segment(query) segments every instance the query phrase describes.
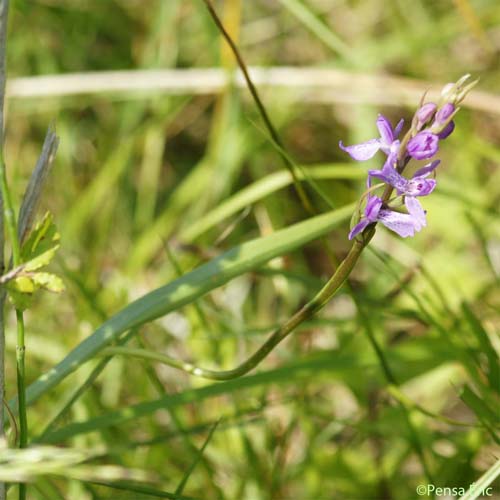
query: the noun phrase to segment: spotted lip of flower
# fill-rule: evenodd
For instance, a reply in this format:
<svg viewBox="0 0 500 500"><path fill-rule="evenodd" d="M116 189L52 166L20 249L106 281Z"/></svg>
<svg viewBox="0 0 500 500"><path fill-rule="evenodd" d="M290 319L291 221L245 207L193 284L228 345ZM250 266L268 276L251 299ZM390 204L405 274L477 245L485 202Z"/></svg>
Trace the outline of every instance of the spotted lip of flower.
<svg viewBox="0 0 500 500"><path fill-rule="evenodd" d="M397 139L400 133L404 123L404 120L400 120L394 130L389 120L380 113L377 120L377 126L381 138L369 140L363 143L349 146L344 146L341 140L339 143L339 147L350 155L354 160L361 161L367 160L373 157L377 151L382 150L385 154L389 155L398 151L400 142Z"/></svg>
<svg viewBox="0 0 500 500"><path fill-rule="evenodd" d="M415 231L419 231L425 224L425 213L422 209L424 219L422 223L422 214L416 212L415 215L396 212L388 209L382 208L383 204L381 198L374 196L369 196L365 209L365 217L362 218L359 223L355 225L349 234L349 239L351 240L365 229L370 223L380 222L389 229L395 232L402 237L414 236Z"/></svg>
<svg viewBox="0 0 500 500"><path fill-rule="evenodd" d="M408 142L407 149L408 154L416 160L429 159L437 153L439 139L438 135L432 133L427 131L422 131L417 134Z"/></svg>

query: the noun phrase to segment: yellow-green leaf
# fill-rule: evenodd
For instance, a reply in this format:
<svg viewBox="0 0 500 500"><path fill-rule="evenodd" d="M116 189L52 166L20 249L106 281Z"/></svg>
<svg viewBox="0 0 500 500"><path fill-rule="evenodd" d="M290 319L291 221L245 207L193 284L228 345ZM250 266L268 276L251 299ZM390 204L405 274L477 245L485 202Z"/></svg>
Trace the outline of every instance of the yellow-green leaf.
<svg viewBox="0 0 500 500"><path fill-rule="evenodd" d="M27 272L33 271L47 265L52 259L56 251L59 247L59 241L60 237L51 215L48 211L39 223L38 222L21 248L21 258L25 265L24 270Z"/></svg>
<svg viewBox="0 0 500 500"><path fill-rule="evenodd" d="M49 291L57 293L61 293L65 288L64 284L61 278L51 273L41 272L36 272L31 277L33 281L37 286Z"/></svg>

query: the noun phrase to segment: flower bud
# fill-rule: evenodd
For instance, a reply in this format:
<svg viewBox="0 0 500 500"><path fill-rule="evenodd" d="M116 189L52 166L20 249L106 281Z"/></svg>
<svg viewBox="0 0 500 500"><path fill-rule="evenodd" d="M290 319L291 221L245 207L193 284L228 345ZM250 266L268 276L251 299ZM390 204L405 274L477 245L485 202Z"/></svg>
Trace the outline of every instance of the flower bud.
<svg viewBox="0 0 500 500"><path fill-rule="evenodd" d="M408 142L407 149L408 154L412 157L417 160L428 159L435 155L438 150L438 144L439 140L438 136L432 133L425 131L419 133L415 136Z"/></svg>
<svg viewBox="0 0 500 500"><path fill-rule="evenodd" d="M451 103L455 105L458 105L478 82L478 80L473 81L467 84L466 83L470 76L468 73L460 78L455 84L449 83L442 89L440 103Z"/></svg>
<svg viewBox="0 0 500 500"><path fill-rule="evenodd" d="M436 111L437 107L436 103L428 102L421 106L419 110L416 112L417 122L417 128L420 130L426 123L430 121Z"/></svg>
<svg viewBox="0 0 500 500"><path fill-rule="evenodd" d="M455 127L455 125L454 121L450 121L442 130L442 131L437 134L440 140L447 138L453 131Z"/></svg>
<svg viewBox="0 0 500 500"><path fill-rule="evenodd" d="M435 122L433 122L437 125L444 125L455 111L455 106L451 103L447 102L449 103L444 104L437 112L435 118Z"/></svg>

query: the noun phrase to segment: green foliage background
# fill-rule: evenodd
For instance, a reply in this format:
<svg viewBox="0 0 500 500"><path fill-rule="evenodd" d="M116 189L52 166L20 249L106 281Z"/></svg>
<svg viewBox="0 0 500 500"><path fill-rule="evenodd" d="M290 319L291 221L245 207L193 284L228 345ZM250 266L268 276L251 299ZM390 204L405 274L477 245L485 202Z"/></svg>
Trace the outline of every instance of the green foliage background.
<svg viewBox="0 0 500 500"><path fill-rule="evenodd" d="M436 89L468 72L482 80L458 117L456 131L441 147L437 190L425 201L429 226L409 242L380 229L353 274L350 282L317 318L301 327L251 375L225 383L207 382L159 364L120 357L113 358L85 392L68 406L55 424L46 429L76 388L85 384L99 358L82 366L28 408L31 441L69 446L93 452L85 478L62 466L58 475L39 475L29 487L29 498L166 498L281 499L412 499L418 483L466 488L494 464L498 454L498 313L500 161L499 31L500 11L495 0L422 1L226 0L214 4L250 66L339 69L345 72L363 97L336 89L319 96L316 86L295 91L292 84L261 90L261 96L289 151L326 196L304 183L319 214L355 202L364 190L365 164L354 164L338 147L338 140L351 143L373 137L377 112L409 121L419 101L403 97L409 84ZM68 290L62 295L41 294L26 314L28 379L33 382L127 304L247 241L264 237L307 219L277 152L268 139L248 91L229 83L216 93L207 90L206 76L171 95L160 90L15 97L15 77L116 70L222 68L230 75L236 64L200 0L13 0L11 6L7 53L12 92L7 98L6 160L12 189L19 200L38 155L48 123L55 120L60 146L42 204L53 213L61 235L61 249L52 268L62 276ZM231 368L262 343L267 333L313 296L333 270L324 246L308 224L299 227L268 263L259 258L259 242L250 256L235 252L232 280L216 289L223 268L212 267L214 285L204 276L182 283L189 300L175 302L168 315L134 327L128 345L145 347L211 368ZM324 231L337 259L346 255L349 210ZM15 322L10 316L7 328L7 397L15 396ZM393 75L397 94L370 85L365 75ZM130 482L123 470L140 469L149 473L146 483ZM383 353L394 379L389 381L373 348L374 339ZM112 488L109 463L123 468ZM377 156L368 168L382 164Z"/></svg>

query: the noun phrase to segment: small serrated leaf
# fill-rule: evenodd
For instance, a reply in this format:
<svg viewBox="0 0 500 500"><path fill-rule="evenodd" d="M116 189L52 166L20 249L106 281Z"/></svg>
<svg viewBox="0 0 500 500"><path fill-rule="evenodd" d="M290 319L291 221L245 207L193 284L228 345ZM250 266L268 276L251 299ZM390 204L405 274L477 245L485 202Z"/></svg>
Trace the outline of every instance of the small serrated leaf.
<svg viewBox="0 0 500 500"><path fill-rule="evenodd" d="M59 246L59 241L60 237L50 212L47 212L42 219L37 224L26 240L21 249L21 258L25 265L25 270L29 272L40 268L46 265L50 262Z"/></svg>
<svg viewBox="0 0 500 500"><path fill-rule="evenodd" d="M35 271L49 264L53 258L56 252L60 245L56 244L43 253L32 259L28 261L24 264L24 272L30 272Z"/></svg>
<svg viewBox="0 0 500 500"><path fill-rule="evenodd" d="M43 288L46 290L56 293L60 293L64 291L65 287L63 282L60 277L52 273L40 272L32 274L31 278L36 286Z"/></svg>

